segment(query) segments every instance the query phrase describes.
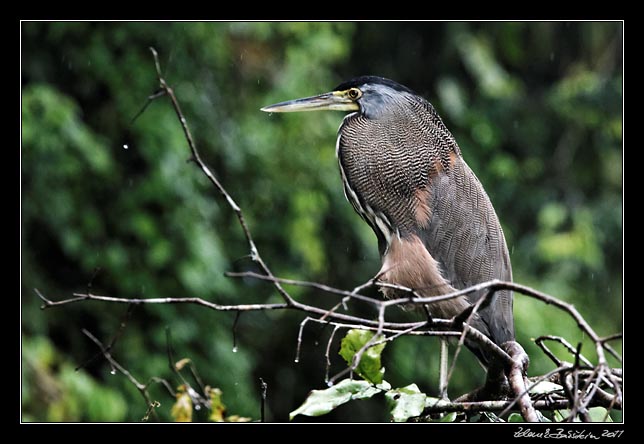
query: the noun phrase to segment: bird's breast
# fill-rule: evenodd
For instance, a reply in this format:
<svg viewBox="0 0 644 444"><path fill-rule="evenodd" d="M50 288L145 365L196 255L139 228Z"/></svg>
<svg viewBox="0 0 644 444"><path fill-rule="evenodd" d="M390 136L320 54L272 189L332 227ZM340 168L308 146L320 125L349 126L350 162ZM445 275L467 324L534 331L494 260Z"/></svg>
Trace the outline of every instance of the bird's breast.
<svg viewBox="0 0 644 444"><path fill-rule="evenodd" d="M416 228L426 226L431 216L429 184L433 177L449 167L453 162L457 154L437 138L431 136L431 126L408 118L405 123L394 120L371 120L355 114L346 117L340 129L337 144L337 152L346 195L356 210L375 229L383 229L382 235L388 240L396 232L401 234L410 233Z"/></svg>

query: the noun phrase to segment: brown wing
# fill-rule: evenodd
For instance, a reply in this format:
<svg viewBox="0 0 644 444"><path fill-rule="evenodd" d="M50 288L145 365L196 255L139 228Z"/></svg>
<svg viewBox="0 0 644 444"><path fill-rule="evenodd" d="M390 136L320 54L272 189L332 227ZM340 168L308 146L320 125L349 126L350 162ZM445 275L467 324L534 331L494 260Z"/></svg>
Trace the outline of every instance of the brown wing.
<svg viewBox="0 0 644 444"><path fill-rule="evenodd" d="M340 128L337 149L347 197L359 214L371 225L378 237L385 269L390 268L401 276L410 275L407 271L418 272L425 269L411 260L414 252L418 261L425 257L412 242L415 237L419 238L432 259L439 267L441 276L455 288L460 289L496 278L504 280L511 280L511 266L502 230L488 197L476 177L462 159L458 145L433 108L428 102L411 97L407 102L399 102L391 113L378 119L371 119L357 113L348 115ZM499 344L514 338L511 292L498 292L494 301L483 311L475 326ZM413 249L396 255L400 264L391 264L391 243L399 237ZM447 292L450 286L442 285L433 289L432 294ZM421 277L397 283L423 289L411 284L421 281ZM469 301L476 301L482 295L472 294ZM401 269L405 262L410 270Z"/></svg>
<svg viewBox="0 0 644 444"><path fill-rule="evenodd" d="M494 279L510 281L512 277L510 260L503 232L493 206L478 179L460 155L456 155L450 168L435 175L429 183L427 195L430 221L421 231L420 237L432 257L437 260L441 267L443 275L454 288L461 289L480 283ZM512 306L512 293L508 291L497 291L494 301L480 313L482 324L476 326L489 336L498 344L514 339L514 328ZM467 298L473 303L481 297L483 293L474 293Z"/></svg>

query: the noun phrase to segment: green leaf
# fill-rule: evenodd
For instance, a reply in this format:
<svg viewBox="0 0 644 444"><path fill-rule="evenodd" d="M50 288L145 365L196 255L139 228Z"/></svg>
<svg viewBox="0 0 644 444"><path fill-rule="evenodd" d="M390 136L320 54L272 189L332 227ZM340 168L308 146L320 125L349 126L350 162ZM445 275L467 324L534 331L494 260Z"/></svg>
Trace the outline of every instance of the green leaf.
<svg viewBox="0 0 644 444"><path fill-rule="evenodd" d="M559 391L563 391L563 386L547 381L541 381L529 390L529 394L543 394L555 392Z"/></svg>
<svg viewBox="0 0 644 444"><path fill-rule="evenodd" d="M494 423L498 422L502 422L502 421L495 413L491 412L484 411L482 412L481 413L481 418L480 422L490 422Z"/></svg>
<svg viewBox="0 0 644 444"><path fill-rule="evenodd" d="M516 413L516 412L509 415L507 422L525 422L525 421L523 417L520 413ZM552 422L550 419L545 416L538 410L536 410L536 414L538 418L539 422Z"/></svg>
<svg viewBox="0 0 644 444"><path fill-rule="evenodd" d="M570 410L566 409L561 409L563 410L555 410L553 413L553 418L554 422L561 422L570 414Z"/></svg>
<svg viewBox="0 0 644 444"><path fill-rule="evenodd" d="M524 422L524 420L521 414L514 412L516 413L511 413L508 418L507 422Z"/></svg>
<svg viewBox="0 0 644 444"><path fill-rule="evenodd" d="M593 422L613 422L613 421L606 408L602 407L593 407L588 410L590 416Z"/></svg>
<svg viewBox="0 0 644 444"><path fill-rule="evenodd" d="M424 409L427 396L419 390L415 383L408 386L389 391L384 395L390 408L391 417L394 422L405 422L411 417L419 416Z"/></svg>
<svg viewBox="0 0 644 444"><path fill-rule="evenodd" d="M392 387L385 380L380 385L375 386L366 381L359 381L346 379L327 389L311 391L302 405L297 409L290 413L289 417L291 421L296 415L315 416L320 416L328 413L340 405L356 399L367 399Z"/></svg>
<svg viewBox="0 0 644 444"><path fill-rule="evenodd" d="M457 416L457 412L451 412L447 414L440 419L439 422L453 422L456 420Z"/></svg>
<svg viewBox="0 0 644 444"><path fill-rule="evenodd" d="M382 343L368 348L362 355L356 371L360 376L371 383L378 384L383 381L384 368L381 368L381 354L386 344ZM344 358L348 365L353 365L353 359L357 352L374 337L374 333L366 330L353 329L348 331L342 340L339 354Z"/></svg>

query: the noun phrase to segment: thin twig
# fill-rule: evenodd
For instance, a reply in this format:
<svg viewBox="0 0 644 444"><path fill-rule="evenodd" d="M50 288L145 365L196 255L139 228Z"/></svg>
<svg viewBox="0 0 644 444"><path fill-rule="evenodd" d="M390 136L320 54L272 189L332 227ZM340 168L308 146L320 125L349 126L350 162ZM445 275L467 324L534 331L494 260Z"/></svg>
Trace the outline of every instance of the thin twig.
<svg viewBox="0 0 644 444"><path fill-rule="evenodd" d="M170 99L174 110L179 120L194 161L204 174L224 198L235 214L248 244L252 260L257 263L267 276L274 276L260 255L258 249L250 232L244 215L241 209L233 198L219 181L206 164L202 160L193 138L182 110L173 90L167 83L161 72L157 51L153 47L149 47L154 59L154 61L158 80L161 88ZM284 290L279 282L274 281L273 285L288 305L291 305L295 303L291 296Z"/></svg>
<svg viewBox="0 0 644 444"><path fill-rule="evenodd" d="M484 300L491 296L494 292L488 291L483 297L479 298L475 304L465 311L469 312L465 321L460 317L464 314L457 315L454 320L457 323L461 323L465 326L457 344L451 364L445 381L446 385L449 385L459 355L465 342L466 333L473 317L477 312Z"/></svg>
<svg viewBox="0 0 644 444"><path fill-rule="evenodd" d="M238 311L233 322L232 329L233 348L233 352L237 352L237 333L236 335L238 323L241 316L242 311Z"/></svg>
<svg viewBox="0 0 644 444"><path fill-rule="evenodd" d="M593 364L585 357L581 354L577 353L577 349L571 345L568 341L561 337L552 335L544 335L535 339L535 342L557 365L561 365L561 361L558 360L551 351L542 343L547 340L557 342L566 348L569 353L575 357L580 360L586 365L593 368Z"/></svg>
<svg viewBox="0 0 644 444"><path fill-rule="evenodd" d="M340 326L336 325L333 330L329 337L326 348L325 353L326 364L325 369L325 375L324 382L327 383L329 382L329 375L331 363L330 358L330 350L331 344L334 338L336 331L341 328Z"/></svg>
<svg viewBox="0 0 644 444"><path fill-rule="evenodd" d="M382 302L381 300L361 295L359 292L342 290L316 282L305 281L281 278L273 276L269 276L250 271L244 272L226 272L224 276L239 278L251 278L271 282L278 282L282 284L293 285L297 286L314 288L330 294L340 295L373 304L378 304ZM367 287L374 285L371 281L369 281ZM363 289L366 288L362 286L359 288Z"/></svg>
<svg viewBox="0 0 644 444"><path fill-rule="evenodd" d="M119 324L119 328L112 338L107 346L102 350L75 368L75 372L85 367L100 357L106 352L111 352L120 338L124 332L128 321L133 311L133 305L129 305L124 315ZM108 362L111 367L111 374L117 373L115 369L109 361ZM89 283L87 287L92 287Z"/></svg>
<svg viewBox="0 0 644 444"><path fill-rule="evenodd" d="M417 335L447 337L457 335L460 339L450 370L450 375L459 352L466 339L479 346L510 370L510 381L515 395L514 400L467 403L448 403L440 400L441 412L456 411L494 411L508 409L517 405L526 420L536 420L534 408L547 409L557 405L577 411L585 418L587 407L599 404L620 409L622 404L621 372L617 373L607 365L605 351L622 363L621 357L607 342L621 338L621 333L602 337L597 334L573 305L528 287L514 283L494 280L436 296L423 297L417 292L424 289L412 289L379 280L383 272L350 291L341 290L320 283L290 280L275 277L260 254L240 207L202 159L176 96L162 74L157 52L150 47L160 88L150 96L133 121L141 115L151 102L161 97L168 97L180 123L193 161L227 203L235 215L248 245L251 259L258 265L261 272L227 273L230 277L251 277L269 282L281 296L283 304L254 304L220 305L198 297L176 298L121 298L91 294L91 279L86 294L75 293L69 298L57 301L50 300L35 288L36 295L43 301L42 310L88 300L110 303L124 303L129 305L127 317L134 305L151 304L194 304L218 311L236 311L236 317L233 326L233 346L236 347L236 328L241 312L290 309L309 314L300 325L296 355L296 363L299 359L304 327L308 321L334 326L326 349L327 367L325 379L331 383L357 367L364 352L374 345L391 341L403 335ZM530 402L529 389L524 379L527 359L526 353L507 353L485 335L471 326L471 320L491 299L491 295L500 290L509 290L553 306L572 317L581 331L594 342L598 363L595 367L576 350L574 366L563 368L563 363L541 341L537 344L559 366L554 372L558 373L567 399ZM401 323L387 322L385 316L388 307L415 305L421 306L457 298L476 292L485 294L470 308L452 320L432 319L431 325L427 322ZM355 355L351 364L332 378L328 378L330 366L329 351L335 332L341 328L357 328L375 331L374 335ZM110 351L125 328L123 324L107 347L87 331L82 330L100 349L102 354L112 367L126 376L141 393L147 404L146 418L154 412L155 403L151 402L147 390L151 382L160 383L171 393L175 393L168 382L160 378L151 378L148 384L141 384L111 356ZM283 285L295 285L311 287L326 293L342 296L341 300L329 310L298 302L284 289ZM372 305L378 312L377 321L337 312L349 299ZM384 301L365 296L360 292L371 287L388 288L402 292L405 296ZM168 337L168 357L171 368L185 381L174 364L170 342ZM186 384L190 396L201 402L203 398ZM615 392L612 396L599 387L604 382ZM265 390L263 390L261 418L264 422ZM203 385L191 365L192 375L203 390ZM581 392L581 397L578 389L580 378L587 378ZM581 361L593 370L590 375L579 365ZM566 346L565 340L558 341Z"/></svg>
<svg viewBox="0 0 644 444"><path fill-rule="evenodd" d="M139 305L142 304L192 304L201 305L216 311L248 311L269 310L289 308L289 305L284 303L266 304L252 304L224 305L213 303L198 297L177 297L155 298L123 298L90 294L74 293L72 298L65 299L58 301L52 301L44 297L38 289L34 289L38 296L46 302L41 308L45 309L77 302L88 300Z"/></svg>
<svg viewBox="0 0 644 444"><path fill-rule="evenodd" d="M508 412L520 410L514 401L488 401L466 402L453 402L442 400L438 400L437 402L429 404L423 411L424 416L435 413L460 412L481 412L485 411L492 412ZM560 399L556 400L540 400L533 403L534 410L545 411L550 411L568 409L570 408L570 402L565 399ZM605 406L600 403L591 403L591 406Z"/></svg>
<svg viewBox="0 0 644 444"><path fill-rule="evenodd" d="M38 296L46 302L43 308L49 308L87 300L136 305L147 304L190 304L199 305L217 311L262 311L286 309L293 309L312 314L321 315L329 315L329 310L296 302L295 306L284 303L223 305L214 303L197 297L163 298L123 298L90 294L73 293L74 297L57 301L52 301L44 297L38 289L34 289ZM378 322L364 318L338 313L331 313L330 317L339 321L351 322L369 327L378 327ZM415 325L425 325L426 321L409 323L400 323L386 322L384 326L393 329L406 329ZM437 325L451 325L448 320L435 320Z"/></svg>
<svg viewBox="0 0 644 444"><path fill-rule="evenodd" d="M131 120L129 124L133 124L143 113L154 100L165 95L166 93L162 88L154 93L148 96L147 99L145 103L142 107Z"/></svg>
<svg viewBox="0 0 644 444"><path fill-rule="evenodd" d="M380 336L383 334L384 322L384 316L385 310L384 306L380 305L379 309L378 318L378 327L375 333L353 356L352 363L350 367L351 371L355 371L358 367L361 361L363 354L377 342L380 340ZM330 381L337 380L334 376Z"/></svg>
<svg viewBox="0 0 644 444"><path fill-rule="evenodd" d="M380 331L383 333L388 333L397 334L402 332L406 335L415 336L425 336L448 337L457 337L461 335L461 331L439 330L421 330L419 329L425 325L425 322L405 324L395 324L397 328L387 328L386 326ZM346 329L359 329L377 332L378 328L377 327L360 324L352 324L341 322L337 322L314 318L308 318L308 322L315 322ZM402 330L402 328L406 328L406 330Z"/></svg>
<svg viewBox="0 0 644 444"><path fill-rule="evenodd" d="M181 381L184 385L189 386L188 382L187 382L183 376L179 371L176 364L177 364L174 358L174 354L172 346L171 333L170 328L166 327L165 331L166 335L166 345L167 363L169 368Z"/></svg>
<svg viewBox="0 0 644 444"><path fill-rule="evenodd" d="M117 362L106 349L102 342L95 337L92 333L85 329L82 329L82 333L98 346L106 360L111 364L111 366L125 376L135 386L146 402L146 412L143 418L147 419L151 412L158 421L158 417L154 409L158 404L157 400L153 402L148 393L148 384L142 384L126 369Z"/></svg>
<svg viewBox="0 0 644 444"><path fill-rule="evenodd" d="M267 390L268 386L266 382L260 377L259 380L260 380L261 388L261 394L260 415L260 422L264 423L265 421L265 405L267 398Z"/></svg>
<svg viewBox="0 0 644 444"><path fill-rule="evenodd" d="M166 348L168 360L168 366L173 373L178 377L185 388L188 395L189 395L194 406L200 406L202 405L209 409L211 403L209 397L205 393L205 386L197 374L190 361L188 363L193 377L202 391L203 395L195 390L182 374L175 360L172 345L171 331L170 328L166 328Z"/></svg>
<svg viewBox="0 0 644 444"><path fill-rule="evenodd" d="M303 330L305 325L308 321L312 319L313 318L307 317L300 323L300 327L298 333L297 341L296 354L294 360L295 363L299 363L300 357L300 353L302 340Z"/></svg>

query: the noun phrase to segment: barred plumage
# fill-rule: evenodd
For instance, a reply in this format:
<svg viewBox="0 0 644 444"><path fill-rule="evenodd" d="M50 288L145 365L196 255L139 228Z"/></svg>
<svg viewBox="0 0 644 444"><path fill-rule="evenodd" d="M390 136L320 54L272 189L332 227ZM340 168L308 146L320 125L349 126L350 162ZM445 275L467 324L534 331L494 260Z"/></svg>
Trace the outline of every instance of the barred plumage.
<svg viewBox="0 0 644 444"><path fill-rule="evenodd" d="M336 148L345 195L356 211L372 228L377 236L383 264L379 274L382 280L413 288L425 296L443 294L494 279L510 281L512 276L509 256L502 229L492 205L480 182L462 158L460 148L432 105L409 89L388 79L369 76L354 79L339 85L333 92L309 98L280 103L263 109L272 112L304 111L322 109L353 111L344 118L339 130ZM511 291L499 291L492 302L473 319L473 325L499 345L514 339L514 328ZM483 294L471 294L461 298L428 306L433 316L448 318L457 315L479 299ZM489 359L476 345L465 342L486 364Z"/></svg>

